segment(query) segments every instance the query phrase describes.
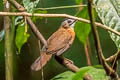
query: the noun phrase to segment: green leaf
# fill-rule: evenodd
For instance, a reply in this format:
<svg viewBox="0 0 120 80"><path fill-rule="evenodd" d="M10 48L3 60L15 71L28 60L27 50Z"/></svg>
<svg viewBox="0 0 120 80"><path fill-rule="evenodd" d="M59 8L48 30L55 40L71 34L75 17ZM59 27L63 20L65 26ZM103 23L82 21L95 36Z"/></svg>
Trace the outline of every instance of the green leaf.
<svg viewBox="0 0 120 80"><path fill-rule="evenodd" d="M92 70L88 71L88 73L93 79L94 80L110 80L110 77L106 75L106 71L105 73L104 69L99 69L93 68L95 69L90 69Z"/></svg>
<svg viewBox="0 0 120 80"><path fill-rule="evenodd" d="M87 74L94 80L110 80L110 77L106 75L106 74L102 66L100 65L94 65L97 67L91 66L89 66L80 68L78 72L76 73L70 72L72 71L67 71L58 75L51 79L52 80L84 80L85 75Z"/></svg>
<svg viewBox="0 0 120 80"><path fill-rule="evenodd" d="M86 43L86 40L91 30L90 24L85 23L81 22L77 22L75 25L75 31L76 35L80 41L84 44ZM88 19L89 18L88 14L88 10L86 6L82 11L81 10L77 16L80 17Z"/></svg>
<svg viewBox="0 0 120 80"><path fill-rule="evenodd" d="M96 10L97 11L100 18L104 25L106 25L115 30L119 32L120 32L120 0L94 0L94 2ZM110 35L112 39L115 43L118 48L119 50L120 48L120 36L119 36L115 34L110 32Z"/></svg>
<svg viewBox="0 0 120 80"><path fill-rule="evenodd" d="M72 80L83 80L86 74L87 74L91 76L92 79L93 77L93 80L109 80L109 78L106 74L104 70L105 69L100 68L96 68L91 66L86 67L80 68L80 69L73 78Z"/></svg>
<svg viewBox="0 0 120 80"><path fill-rule="evenodd" d="M70 71L66 71L66 72L60 74L51 79L52 80L72 80L72 77L76 74Z"/></svg>
<svg viewBox="0 0 120 80"><path fill-rule="evenodd" d="M33 1L35 2L30 2L30 0L23 0L23 2L24 6L27 11L28 12L33 13L34 9L37 5L39 1L40 0Z"/></svg>
<svg viewBox="0 0 120 80"><path fill-rule="evenodd" d="M30 35L26 32L25 28L28 26L23 23L20 24L19 23L16 31L16 35L15 42L19 52L20 54L21 47L22 47L24 43L26 43L28 38L29 38Z"/></svg>
<svg viewBox="0 0 120 80"><path fill-rule="evenodd" d="M94 67L89 66L87 67L80 68L80 69L73 78L72 80L83 80L84 77L87 72L94 68Z"/></svg>
<svg viewBox="0 0 120 80"><path fill-rule="evenodd" d="M0 0L0 11L3 11L4 7L3 2L3 0Z"/></svg>

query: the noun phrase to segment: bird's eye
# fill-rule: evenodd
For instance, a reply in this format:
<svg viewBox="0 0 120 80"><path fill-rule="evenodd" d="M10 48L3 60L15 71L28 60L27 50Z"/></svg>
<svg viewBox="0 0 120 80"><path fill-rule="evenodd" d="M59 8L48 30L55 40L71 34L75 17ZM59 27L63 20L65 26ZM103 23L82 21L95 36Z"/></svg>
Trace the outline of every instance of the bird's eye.
<svg viewBox="0 0 120 80"><path fill-rule="evenodd" d="M71 23L70 19L69 21L68 19L68 23Z"/></svg>

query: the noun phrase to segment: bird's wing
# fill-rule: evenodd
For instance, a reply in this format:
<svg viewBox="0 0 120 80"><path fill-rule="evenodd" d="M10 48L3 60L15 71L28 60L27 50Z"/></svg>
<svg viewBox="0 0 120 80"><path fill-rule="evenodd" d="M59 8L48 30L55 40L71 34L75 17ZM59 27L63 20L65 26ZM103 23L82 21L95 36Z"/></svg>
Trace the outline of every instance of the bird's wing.
<svg viewBox="0 0 120 80"><path fill-rule="evenodd" d="M72 38L71 33L67 32L65 29L61 28L53 34L48 40L48 44L46 52L46 53L50 54L48 53L53 54L66 47L67 44L69 44L69 42Z"/></svg>

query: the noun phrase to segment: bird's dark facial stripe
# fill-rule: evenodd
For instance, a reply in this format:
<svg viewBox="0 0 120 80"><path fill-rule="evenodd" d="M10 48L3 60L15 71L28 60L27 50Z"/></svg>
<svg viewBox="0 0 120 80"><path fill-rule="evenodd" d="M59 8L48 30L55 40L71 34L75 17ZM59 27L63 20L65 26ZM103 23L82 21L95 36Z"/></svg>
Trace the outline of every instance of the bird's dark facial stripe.
<svg viewBox="0 0 120 80"><path fill-rule="evenodd" d="M73 21L69 20L66 22L70 23Z"/></svg>
<svg viewBox="0 0 120 80"><path fill-rule="evenodd" d="M70 24L68 25L71 25L75 22L77 21L75 20Z"/></svg>

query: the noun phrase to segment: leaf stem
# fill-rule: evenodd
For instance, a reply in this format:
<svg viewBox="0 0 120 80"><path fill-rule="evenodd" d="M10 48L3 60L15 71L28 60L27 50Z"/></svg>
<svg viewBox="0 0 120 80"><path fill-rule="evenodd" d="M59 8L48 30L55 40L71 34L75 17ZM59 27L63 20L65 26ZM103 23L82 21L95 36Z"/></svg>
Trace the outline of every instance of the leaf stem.
<svg viewBox="0 0 120 80"><path fill-rule="evenodd" d="M88 66L89 66L93 65L91 63L90 54L91 52L90 47L89 38L87 38L86 43L84 46L84 50L86 55L86 58Z"/></svg>
<svg viewBox="0 0 120 80"><path fill-rule="evenodd" d="M37 8L34 10L50 10L59 9L72 8L82 7L86 7L88 5L73 5L69 6L63 6L55 7L43 8Z"/></svg>

